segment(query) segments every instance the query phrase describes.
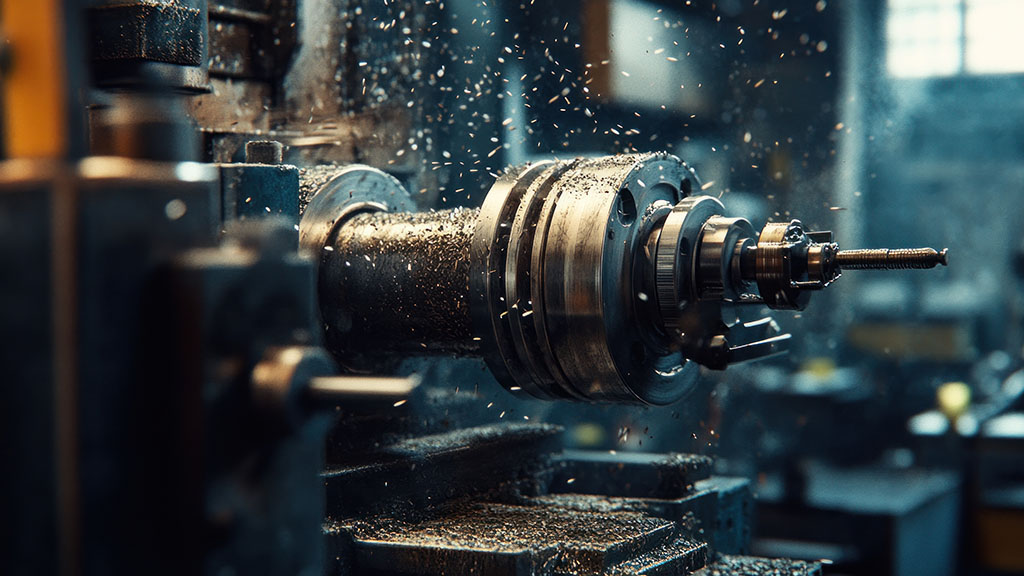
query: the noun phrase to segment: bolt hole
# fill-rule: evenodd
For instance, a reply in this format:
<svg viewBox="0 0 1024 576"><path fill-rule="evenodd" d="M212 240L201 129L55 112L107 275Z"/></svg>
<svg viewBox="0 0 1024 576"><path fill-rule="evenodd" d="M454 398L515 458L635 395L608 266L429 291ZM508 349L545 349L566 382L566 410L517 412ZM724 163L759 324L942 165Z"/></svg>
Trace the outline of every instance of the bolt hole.
<svg viewBox="0 0 1024 576"><path fill-rule="evenodd" d="M619 199L618 210L620 222L625 226L629 226L635 221L637 214L637 207L632 193L627 189L622 189L619 194Z"/></svg>

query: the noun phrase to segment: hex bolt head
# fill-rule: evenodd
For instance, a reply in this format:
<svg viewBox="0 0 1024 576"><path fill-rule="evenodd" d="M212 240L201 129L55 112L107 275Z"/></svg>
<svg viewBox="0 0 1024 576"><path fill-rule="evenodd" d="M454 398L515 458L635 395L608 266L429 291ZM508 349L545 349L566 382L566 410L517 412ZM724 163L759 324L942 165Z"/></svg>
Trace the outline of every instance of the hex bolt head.
<svg viewBox="0 0 1024 576"><path fill-rule="evenodd" d="M255 164L263 164L278 165L283 163L283 146L281 142L270 140L247 141L245 148L245 159L246 163Z"/></svg>

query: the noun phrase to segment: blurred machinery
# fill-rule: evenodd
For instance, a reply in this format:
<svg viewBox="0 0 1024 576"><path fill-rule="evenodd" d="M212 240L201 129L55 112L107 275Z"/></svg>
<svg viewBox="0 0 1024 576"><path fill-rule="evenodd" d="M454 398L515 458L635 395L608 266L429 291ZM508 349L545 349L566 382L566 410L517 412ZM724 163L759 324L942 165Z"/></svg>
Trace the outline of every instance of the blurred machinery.
<svg viewBox="0 0 1024 576"><path fill-rule="evenodd" d="M414 364L422 356L480 357L506 389L546 399L660 405L678 401L695 387L699 371L777 354L788 339L764 309L799 310L847 269L928 268L947 263L944 249L840 250L828 232L810 232L797 220L768 223L759 231L708 195L692 170L672 154L634 154L526 163L489 177L459 142L502 132L500 101L446 102L454 69L481 65L433 42L479 34L454 15L493 8L432 3L261 0L225 1L2 1L4 162L0 170L0 269L5 270L3 426L12 465L4 495L5 573L416 574L815 574L818 563L748 557L752 504L747 479L714 475L708 456L563 450L559 427L542 422L498 422L478 391L478 365ZM480 208L426 209L462 192Z"/></svg>

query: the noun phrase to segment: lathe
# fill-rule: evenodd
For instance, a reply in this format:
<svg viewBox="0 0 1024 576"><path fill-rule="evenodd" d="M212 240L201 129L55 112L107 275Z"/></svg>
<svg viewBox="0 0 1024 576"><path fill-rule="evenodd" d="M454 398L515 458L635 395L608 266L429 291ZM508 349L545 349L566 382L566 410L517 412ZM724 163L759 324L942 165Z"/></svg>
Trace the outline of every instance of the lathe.
<svg viewBox="0 0 1024 576"><path fill-rule="evenodd" d="M441 42L481 42L466 14L500 9L448 3L257 0L249 2L4 0L2 6L4 163L0 167L0 268L3 272L4 438L13 438L4 497L5 574L817 574L819 564L746 556L753 503L747 480L713 475L711 458L691 454L563 450L560 427L510 415L523 394L556 402L564 414L581 402L659 405L690 401L701 371L783 353L788 337L767 312L803 310L811 297L850 270L924 268L947 264L945 249L841 250L831 236L786 216L757 230L675 155L663 152L537 159L489 175L459 127L505 135L507 125L477 89L452 79L458 67L495 66L505 58L478 53L479 62ZM462 89L470 98L444 100Z"/></svg>

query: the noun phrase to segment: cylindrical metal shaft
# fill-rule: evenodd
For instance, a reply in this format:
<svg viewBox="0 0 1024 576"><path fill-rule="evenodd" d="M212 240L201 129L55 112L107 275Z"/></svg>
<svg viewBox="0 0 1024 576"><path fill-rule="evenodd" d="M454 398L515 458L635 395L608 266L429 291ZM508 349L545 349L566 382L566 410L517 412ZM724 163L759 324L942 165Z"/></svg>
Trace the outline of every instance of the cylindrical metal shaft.
<svg viewBox="0 0 1024 576"><path fill-rule="evenodd" d="M419 376L398 377L334 376L313 378L305 390L305 400L308 405L321 409L339 407L349 410L364 408L385 409L390 406L399 406L406 401L420 382Z"/></svg>
<svg viewBox="0 0 1024 576"><path fill-rule="evenodd" d="M321 257L320 298L327 339L334 348L344 350L352 357L458 353L473 354L480 345L473 338L468 306L470 263L470 245L479 210L455 209L435 212L411 213L370 212L355 215L338 228L325 247Z"/></svg>
<svg viewBox="0 0 1024 576"><path fill-rule="evenodd" d="M852 270L857 269L926 269L933 268L938 265L947 265L947 250L937 251L931 248L914 248L912 249L876 249L840 250L836 256L836 263L840 269Z"/></svg>

